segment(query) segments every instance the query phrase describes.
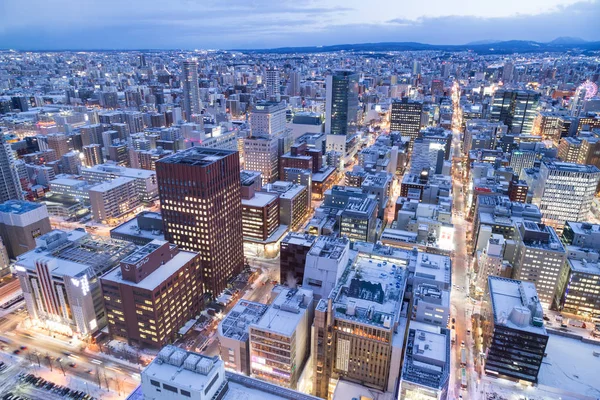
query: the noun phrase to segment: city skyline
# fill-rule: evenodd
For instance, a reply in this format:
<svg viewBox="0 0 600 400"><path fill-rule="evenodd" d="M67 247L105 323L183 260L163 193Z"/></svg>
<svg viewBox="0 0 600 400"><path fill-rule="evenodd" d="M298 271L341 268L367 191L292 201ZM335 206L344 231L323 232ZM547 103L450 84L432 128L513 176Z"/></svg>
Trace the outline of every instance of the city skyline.
<svg viewBox="0 0 600 400"><path fill-rule="evenodd" d="M567 36L590 41L600 41L600 33L595 23L600 15L599 0L582 1L564 0L518 2L514 0L492 3L435 1L425 9L419 4L396 5L379 2L364 4L357 1L343 2L335 0L319 3L311 1L269 3L264 0L256 0L250 3L237 1L229 2L227 9L217 3L199 4L183 0L165 5L132 1L125 4L110 2L82 7L71 0L64 0L50 5L36 0L24 2L3 4L4 11L0 17L0 48L24 50L95 49L259 49L289 46L319 46L352 43L381 42L417 42L439 45L461 45L473 42L516 40L527 40L549 42L560 36ZM558 32L556 28L566 21L577 20L577 24L569 24L568 32Z"/></svg>

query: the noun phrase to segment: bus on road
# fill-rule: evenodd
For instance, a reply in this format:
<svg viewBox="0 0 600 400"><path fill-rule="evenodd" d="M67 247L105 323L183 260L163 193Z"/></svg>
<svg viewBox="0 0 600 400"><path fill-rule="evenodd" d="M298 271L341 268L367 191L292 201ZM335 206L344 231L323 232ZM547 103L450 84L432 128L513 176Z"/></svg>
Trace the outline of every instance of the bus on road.
<svg viewBox="0 0 600 400"><path fill-rule="evenodd" d="M461 388L466 389L467 387L467 379L466 370L467 369L463 368L461 370Z"/></svg>
<svg viewBox="0 0 600 400"><path fill-rule="evenodd" d="M461 366L464 367L465 367L467 363L466 350L467 349L463 348L461 350Z"/></svg>

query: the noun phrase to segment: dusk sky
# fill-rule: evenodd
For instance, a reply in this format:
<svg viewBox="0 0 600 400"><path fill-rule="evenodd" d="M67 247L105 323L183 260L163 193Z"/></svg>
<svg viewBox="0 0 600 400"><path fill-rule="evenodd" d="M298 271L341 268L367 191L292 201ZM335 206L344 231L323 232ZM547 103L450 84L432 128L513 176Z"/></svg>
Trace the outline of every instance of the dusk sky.
<svg viewBox="0 0 600 400"><path fill-rule="evenodd" d="M93 1L71 0L1 0L0 5L0 48L27 49L121 49L152 48L158 49L257 48L394 41L414 41L433 44L462 44L474 41L514 39L548 41L560 36L580 37L586 40L600 40L600 0L505 0L499 1L459 0L394 1L388 0L228 0L224 1L204 0L115 0Z"/></svg>

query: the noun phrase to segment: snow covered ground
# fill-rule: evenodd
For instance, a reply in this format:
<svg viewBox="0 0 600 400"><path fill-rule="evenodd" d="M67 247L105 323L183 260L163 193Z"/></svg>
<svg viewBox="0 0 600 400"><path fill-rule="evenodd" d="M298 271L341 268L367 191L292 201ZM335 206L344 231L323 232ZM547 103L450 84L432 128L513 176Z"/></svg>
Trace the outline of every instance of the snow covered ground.
<svg viewBox="0 0 600 400"><path fill-rule="evenodd" d="M600 398L600 358L593 355L593 351L600 352L600 346L584 343L578 340L555 335L550 335L546 351L548 355L544 360L538 379L540 384L557 388L570 392L582 394L594 398Z"/></svg>

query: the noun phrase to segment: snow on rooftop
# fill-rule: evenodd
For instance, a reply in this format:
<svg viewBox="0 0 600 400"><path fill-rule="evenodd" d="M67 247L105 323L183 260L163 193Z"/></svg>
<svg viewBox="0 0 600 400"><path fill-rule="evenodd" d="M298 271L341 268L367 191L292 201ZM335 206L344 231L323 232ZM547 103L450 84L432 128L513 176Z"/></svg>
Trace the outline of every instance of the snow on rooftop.
<svg viewBox="0 0 600 400"><path fill-rule="evenodd" d="M336 312L336 318L352 320L367 324L392 328L399 315L405 286L406 270L398 259L379 257L374 258L361 255L356 258L354 265L346 268L330 296L333 298L333 307Z"/></svg>
<svg viewBox="0 0 600 400"><path fill-rule="evenodd" d="M494 323L514 329L529 332L541 335L547 335L542 319L543 313L541 305L537 296L537 292L534 284L530 282L515 280L493 276L489 277L489 289L494 316ZM534 320L538 318L538 324L534 326Z"/></svg>
<svg viewBox="0 0 600 400"><path fill-rule="evenodd" d="M110 271L101 279L152 291L166 280L185 264L192 260L198 253L180 250L173 258L158 268L149 275L137 283L123 279L120 266L118 266Z"/></svg>
<svg viewBox="0 0 600 400"><path fill-rule="evenodd" d="M600 352L600 346L589 343L585 343L579 340L550 334L546 349L547 356L543 360L538 377L539 384L549 386L570 392L582 394L591 398L600 398L600 382L598 373L600 366L600 357L594 356L593 352Z"/></svg>
<svg viewBox="0 0 600 400"><path fill-rule="evenodd" d="M313 291L301 288L296 289L282 288L282 290L265 312L262 317L258 322L251 324L251 326L261 330L265 330L273 332L289 337L295 332L297 326L304 317L304 315L307 311L307 305L312 301L313 295Z"/></svg>

